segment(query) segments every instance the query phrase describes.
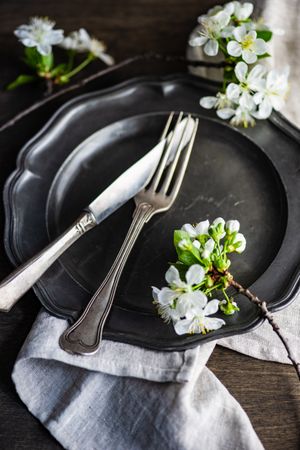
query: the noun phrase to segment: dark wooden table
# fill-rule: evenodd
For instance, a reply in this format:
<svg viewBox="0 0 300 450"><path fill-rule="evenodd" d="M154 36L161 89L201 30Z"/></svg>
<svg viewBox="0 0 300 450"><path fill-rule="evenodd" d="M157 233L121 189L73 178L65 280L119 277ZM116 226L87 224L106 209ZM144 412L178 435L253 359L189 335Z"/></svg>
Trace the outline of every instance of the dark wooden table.
<svg viewBox="0 0 300 450"><path fill-rule="evenodd" d="M56 20L58 26L68 31L84 27L107 42L110 52L118 61L136 54L151 51L174 55L184 55L186 42L189 32L195 24L197 16L213 5L216 1L206 0L201 2L194 0L95 0L49 0L45 3L38 0L2 0L0 7L1 14L0 49L2 87L21 71L22 65L18 59L22 50L12 32L19 25L26 22L28 17L34 15L48 16ZM256 360L222 348L217 348L211 358L208 365L245 409L266 449L273 450L293 450L299 448L300 387L293 369L288 366ZM39 303L31 290L8 314L0 314L0 449L54 450L62 448L28 411L16 394L11 379L11 373L16 357L40 307ZM53 101L12 128L0 134L0 183L1 187L14 168L16 158L21 147L45 122L63 102L77 94L108 86L132 76L155 73L168 73L185 70L185 66L178 63L143 63L134 64L92 83L74 93ZM0 92L0 123L4 123L9 118L41 97L42 93L40 87L27 87L12 93ZM7 275L12 269L1 242L0 263L0 277ZM3 235L4 211L0 204L0 228ZM89 73L100 68L101 64L96 63Z"/></svg>

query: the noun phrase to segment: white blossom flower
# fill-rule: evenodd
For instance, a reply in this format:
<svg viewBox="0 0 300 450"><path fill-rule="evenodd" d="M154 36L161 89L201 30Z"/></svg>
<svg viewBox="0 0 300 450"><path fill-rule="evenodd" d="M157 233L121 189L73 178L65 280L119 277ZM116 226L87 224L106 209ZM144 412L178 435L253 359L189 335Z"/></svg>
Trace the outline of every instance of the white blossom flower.
<svg viewBox="0 0 300 450"><path fill-rule="evenodd" d="M42 55L46 56L50 54L52 49L52 45L57 45L63 41L63 30L59 29L53 29L55 25L55 22L51 21L47 18L37 17L32 17L28 25L22 25L17 28L13 33L18 37L20 42L22 42L24 46L29 47L36 47L38 52Z"/></svg>
<svg viewBox="0 0 300 450"><path fill-rule="evenodd" d="M230 220L226 222L226 224L225 228L228 234L233 234L234 232L238 232L240 228L240 224L238 220Z"/></svg>
<svg viewBox="0 0 300 450"><path fill-rule="evenodd" d="M194 226L190 224L185 224L182 226L182 230L187 232L191 238L195 238L200 235L208 235L209 223L209 221L207 220L199 222L197 225Z"/></svg>
<svg viewBox="0 0 300 450"><path fill-rule="evenodd" d="M204 244L204 248L202 254L201 252L201 257L204 259L208 259L213 251L215 247L215 241L211 238Z"/></svg>
<svg viewBox="0 0 300 450"><path fill-rule="evenodd" d="M226 234L224 230L225 226L225 220L221 217L217 217L212 223L211 227L216 228L220 225L222 226L220 228L219 226L218 238L222 239L225 235Z"/></svg>
<svg viewBox="0 0 300 450"><path fill-rule="evenodd" d="M201 30L198 36L190 40L189 43L192 46L204 46L204 51L207 55L212 56L217 55L219 49L219 45L218 40L222 35L222 31L228 24L230 20L230 15L224 11L220 11L215 14L210 16L200 16L198 19L201 25Z"/></svg>
<svg viewBox="0 0 300 450"><path fill-rule="evenodd" d="M69 50L73 50L77 52L89 52L98 58L102 60L105 64L110 65L114 64L114 61L112 57L106 53L105 54L106 48L104 42L90 36L87 31L83 27L77 31L74 31L64 38L63 42L61 43L61 47Z"/></svg>
<svg viewBox="0 0 300 450"><path fill-rule="evenodd" d="M215 299L207 302L207 297L205 296L202 309L197 314L190 318L181 319L175 322L174 325L175 332L179 335L190 333L190 334L199 333L206 333L207 331L216 330L222 327L225 323L224 319L214 318L207 317L217 312L219 305L219 300Z"/></svg>
<svg viewBox="0 0 300 450"><path fill-rule="evenodd" d="M233 1L224 5L224 11L225 11L231 15L232 16L233 14L238 21L242 21L248 19L251 14L252 14L254 7L253 3L248 2L242 3L238 1Z"/></svg>
<svg viewBox="0 0 300 450"><path fill-rule="evenodd" d="M158 313L167 321L179 319L181 317L186 317L190 318L197 313L202 311L203 305L205 305L206 296L199 290L193 290L193 285L197 285L201 283L205 276L204 269L199 265L196 264L189 267L185 277L186 281L181 280L178 270L172 265L165 274L165 278L170 287L165 287L160 290L152 286L153 299L158 306Z"/></svg>
<svg viewBox="0 0 300 450"><path fill-rule="evenodd" d="M243 234L241 233L237 233L234 239L233 244L235 244L240 243L238 247L234 250L238 253L242 253L245 250L246 246L246 240Z"/></svg>
<svg viewBox="0 0 300 450"><path fill-rule="evenodd" d="M255 115L255 111L244 106L239 106L235 109L231 108L224 109L221 111L217 111L217 115L221 118L225 120L230 119L230 123L235 126L243 125L246 129L250 124L250 126L254 126L255 124L255 120L253 116L254 113Z"/></svg>
<svg viewBox="0 0 300 450"><path fill-rule="evenodd" d="M257 33L253 30L248 31L245 25L241 25L233 30L233 35L235 40L230 41L227 45L227 50L230 55L236 57L242 56L242 58L246 63L251 64L257 62L257 55L263 55L266 51L266 44L264 40L260 38L257 38Z"/></svg>
<svg viewBox="0 0 300 450"><path fill-rule="evenodd" d="M232 105L232 99L229 99L226 93L225 94L220 92L219 92L214 96L210 96L202 97L200 100L200 104L203 108L208 109L214 108L217 109L221 109L229 107L233 106Z"/></svg>
<svg viewBox="0 0 300 450"><path fill-rule="evenodd" d="M243 108L250 110L254 110L256 106L253 95L253 93L262 89L265 84L265 80L264 77L266 73L266 69L262 65L258 64L248 73L248 67L246 63L242 62L238 62L235 68L235 74L240 84L231 83L227 86L226 93L227 97L234 103L238 104Z"/></svg>
<svg viewBox="0 0 300 450"><path fill-rule="evenodd" d="M284 105L285 101L289 88L288 80L289 72L289 68L287 67L280 74L277 70L272 70L268 73L266 78L264 87L258 92L253 97L254 101L258 106L258 112L254 115L259 119L265 119L269 117L271 113L273 108L276 110L280 110Z"/></svg>

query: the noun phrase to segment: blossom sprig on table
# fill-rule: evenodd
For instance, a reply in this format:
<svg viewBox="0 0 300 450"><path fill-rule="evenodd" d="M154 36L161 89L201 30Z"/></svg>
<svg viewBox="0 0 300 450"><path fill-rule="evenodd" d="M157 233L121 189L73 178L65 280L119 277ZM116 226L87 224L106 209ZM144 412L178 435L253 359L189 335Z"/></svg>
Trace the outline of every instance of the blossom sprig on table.
<svg viewBox="0 0 300 450"><path fill-rule="evenodd" d="M209 56L215 56L219 53L223 54L224 62L223 88L214 96L208 96L200 99L200 105L204 108L209 109L214 108L221 119L230 119L230 123L237 126L241 125L246 127L255 125L255 119L265 119L269 117L273 108L278 111L283 108L289 89L288 81L289 69L268 71L262 64L252 65L270 56L267 46L272 37L273 33L262 21L255 21L250 18L253 12L253 4L248 2L243 3L234 1L221 6L217 6L209 10L208 13L199 17L200 30L197 36L190 40L189 44L194 47L201 46L205 54Z"/></svg>
<svg viewBox="0 0 300 450"><path fill-rule="evenodd" d="M154 287L152 289L153 297L159 314L165 321L173 323L175 331L179 335L189 333L200 333L204 334L209 331L218 329L225 325L224 319L210 316L220 310L223 315L231 315L239 310L238 305L228 295L226 291L232 280L232 276L228 270L231 264L228 254L236 252L241 253L246 249L246 240L243 234L239 232L240 226L238 220L230 220L226 222L223 218L216 218L211 225L207 219L195 225L186 224L179 230L174 230L174 245L177 253L178 261L169 268L165 275L168 286L161 289ZM213 294L217 291L222 292L223 300L212 299Z"/></svg>
<svg viewBox="0 0 300 450"><path fill-rule="evenodd" d="M14 33L19 40L25 47L23 60L30 69L32 73L19 75L14 81L7 86L7 90L12 90L22 85L34 82L40 79L46 80L49 91L55 85L59 85L66 84L76 75L94 60L99 59L107 65L114 65L114 60L110 55L106 53L106 46L104 42L90 36L84 27L65 36L64 30L55 28L55 22L52 21L45 17L32 17L28 24L19 26ZM59 47L66 52L65 61L55 64L53 47ZM85 55L84 59L76 64L76 55L81 53Z"/></svg>

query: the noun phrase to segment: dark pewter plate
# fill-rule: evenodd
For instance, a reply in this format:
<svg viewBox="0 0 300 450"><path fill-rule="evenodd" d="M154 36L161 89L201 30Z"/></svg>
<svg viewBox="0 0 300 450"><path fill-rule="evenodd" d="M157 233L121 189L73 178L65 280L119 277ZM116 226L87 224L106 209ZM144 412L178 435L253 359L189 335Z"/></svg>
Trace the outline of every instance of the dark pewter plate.
<svg viewBox="0 0 300 450"><path fill-rule="evenodd" d="M299 131L279 115L273 115L271 120L259 122L254 129L240 130L216 119L213 113L200 109L198 98L215 92L216 85L187 74L165 78L150 77L135 79L112 88L78 97L64 105L37 135L21 150L16 170L6 183L4 195L6 214L5 246L11 260L16 266L28 259L69 226L87 204L122 172L156 143L169 111L185 110L200 116L200 126L188 170L176 203L170 211L157 216L145 227L129 259L119 284L113 308L104 331L105 338L163 350L182 349L192 347L203 341L249 331L262 322L258 309L244 298L238 297L240 312L232 317L226 317L227 326L206 335L179 336L158 317L152 302L150 285L163 286L168 262L176 260L172 244L172 230L186 222L191 223L220 216L239 219L248 242L247 250L240 256L234 257L232 271L239 280L267 301L271 310L277 310L287 305L295 296L299 287L300 240L299 236L300 210L299 206L300 170ZM34 287L35 292L43 305L54 315L72 320L76 318L108 271L129 227L134 204L130 201L95 229L82 238L59 259ZM97 145L83 150L75 149L81 142L97 131Z"/></svg>

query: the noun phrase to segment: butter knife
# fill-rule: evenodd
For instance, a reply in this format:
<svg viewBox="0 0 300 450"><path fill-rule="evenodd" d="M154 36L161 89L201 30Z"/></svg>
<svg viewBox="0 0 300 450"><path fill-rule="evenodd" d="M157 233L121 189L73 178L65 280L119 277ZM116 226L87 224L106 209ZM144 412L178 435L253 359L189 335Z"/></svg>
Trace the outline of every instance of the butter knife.
<svg viewBox="0 0 300 450"><path fill-rule="evenodd" d="M1 282L0 287L0 311L4 312L8 312L14 305L38 280L55 261L75 242L82 236L101 222L139 192L147 183L151 177L158 163L166 142L170 140L172 136L172 132L166 136L166 131L173 116L173 112L169 117L159 143L143 157L123 173L109 186L98 196L91 202L85 210L71 226L61 235L41 251L19 267ZM171 152L175 151L182 129L185 125L187 119L183 119L178 128L178 140L175 135L173 150ZM186 139L188 141L192 132L192 126L187 130Z"/></svg>

